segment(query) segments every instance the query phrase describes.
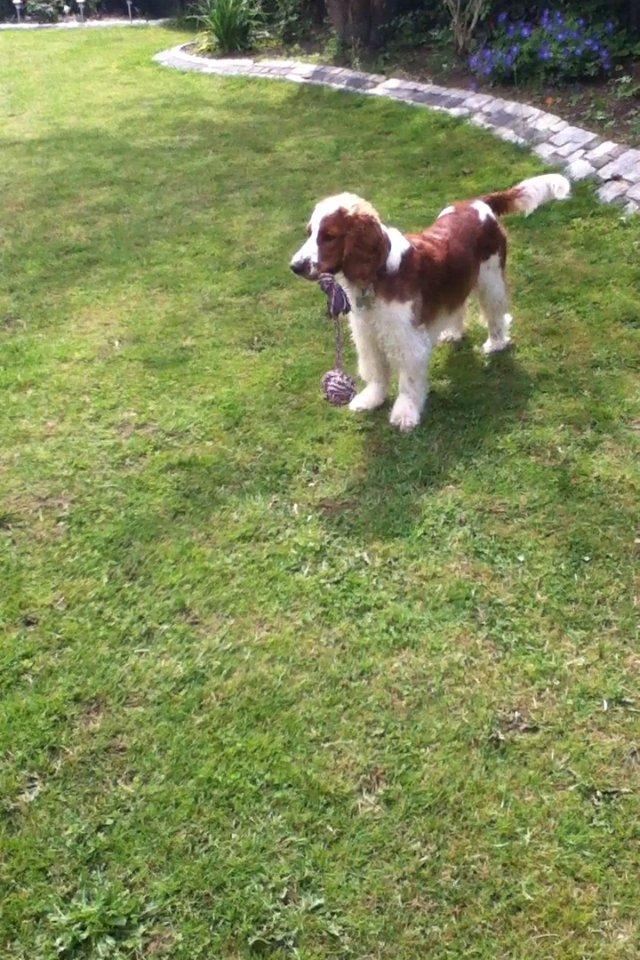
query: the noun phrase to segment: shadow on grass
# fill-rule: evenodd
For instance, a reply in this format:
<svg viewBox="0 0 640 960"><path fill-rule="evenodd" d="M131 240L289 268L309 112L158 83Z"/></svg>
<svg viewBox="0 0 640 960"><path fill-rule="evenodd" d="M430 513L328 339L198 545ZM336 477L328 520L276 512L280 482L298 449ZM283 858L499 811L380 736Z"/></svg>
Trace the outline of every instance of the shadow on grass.
<svg viewBox="0 0 640 960"><path fill-rule="evenodd" d="M481 459L487 460L499 434L511 429L523 415L535 387L534 382L511 350L486 360L468 338L457 349L447 346L440 348L446 354L437 369L435 385L430 394L422 424L411 435L401 435L387 423L389 406L378 412L369 427L363 468L345 490L344 500L354 508L343 512L338 509L331 516L340 532L376 539L383 539L406 536L414 529L421 497L435 493L450 484L456 486L463 473Z"/></svg>

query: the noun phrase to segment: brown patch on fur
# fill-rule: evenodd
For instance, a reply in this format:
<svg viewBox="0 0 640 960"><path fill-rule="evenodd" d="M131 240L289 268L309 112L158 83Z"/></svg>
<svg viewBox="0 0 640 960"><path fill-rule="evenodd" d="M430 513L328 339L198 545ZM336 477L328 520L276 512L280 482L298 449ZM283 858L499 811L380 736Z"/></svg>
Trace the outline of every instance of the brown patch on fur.
<svg viewBox="0 0 640 960"><path fill-rule="evenodd" d="M390 247L390 241L384 233L378 220L369 214L356 214L351 217L351 222L345 240L344 253L342 269L347 280L363 287L367 287L374 283L387 258Z"/></svg>
<svg viewBox="0 0 640 960"><path fill-rule="evenodd" d="M382 230L379 219L373 208L363 202L353 213L342 208L323 218L318 233L318 256L320 272L336 272L339 268L348 280L358 286L367 287L372 285L385 263L389 250L389 240Z"/></svg>
<svg viewBox="0 0 640 960"><path fill-rule="evenodd" d="M518 212L520 208L519 201L523 192L521 187L514 187L507 190L492 193L481 198L491 209L497 216Z"/></svg>
<svg viewBox="0 0 640 960"><path fill-rule="evenodd" d="M481 264L497 253L504 269L506 258L506 234L500 223L491 217L481 221L477 211L469 202L456 204L453 211L440 217L435 223L420 234L406 235L412 247L404 253L398 272L379 276L374 283L374 291L385 300L414 301L421 302L419 322L427 326L442 312L453 312L462 306L475 286Z"/></svg>

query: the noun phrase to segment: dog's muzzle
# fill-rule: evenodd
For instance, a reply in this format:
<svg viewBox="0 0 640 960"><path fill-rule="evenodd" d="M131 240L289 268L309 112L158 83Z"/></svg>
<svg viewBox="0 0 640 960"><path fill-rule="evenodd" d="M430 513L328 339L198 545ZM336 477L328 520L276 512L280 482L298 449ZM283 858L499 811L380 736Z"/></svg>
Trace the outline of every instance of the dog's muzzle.
<svg viewBox="0 0 640 960"><path fill-rule="evenodd" d="M308 258L293 259L290 264L291 270L298 276L311 280L315 280L318 278L319 274L317 266Z"/></svg>
<svg viewBox="0 0 640 960"><path fill-rule="evenodd" d="M308 274L310 270L310 261L307 259L292 261L290 265L291 269L296 275L300 276L304 276Z"/></svg>

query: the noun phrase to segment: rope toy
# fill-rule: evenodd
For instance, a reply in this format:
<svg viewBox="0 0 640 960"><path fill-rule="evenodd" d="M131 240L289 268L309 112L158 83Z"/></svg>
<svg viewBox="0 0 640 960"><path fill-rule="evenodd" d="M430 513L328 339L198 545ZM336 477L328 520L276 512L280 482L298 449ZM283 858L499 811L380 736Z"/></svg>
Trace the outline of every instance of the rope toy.
<svg viewBox="0 0 640 960"><path fill-rule="evenodd" d="M335 341L335 367L323 375L322 382L325 397L330 404L337 406L343 406L349 403L356 393L356 382L343 368L343 361L344 339L341 315L349 313L351 308L347 295L342 287L337 283L332 275L324 273L320 275L318 282L320 287L327 297L327 311L334 323Z"/></svg>

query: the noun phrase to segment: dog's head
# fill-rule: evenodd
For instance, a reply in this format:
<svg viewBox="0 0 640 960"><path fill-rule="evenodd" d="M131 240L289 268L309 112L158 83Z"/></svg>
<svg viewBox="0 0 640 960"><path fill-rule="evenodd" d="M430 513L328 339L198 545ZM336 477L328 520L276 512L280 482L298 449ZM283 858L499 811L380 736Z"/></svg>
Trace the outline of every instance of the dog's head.
<svg viewBox="0 0 640 960"><path fill-rule="evenodd" d="M385 263L390 247L387 231L382 226L378 213L371 205L354 194L344 193L323 200L316 205L307 227L308 239L293 256L290 265L295 274L310 280L316 280L321 273L342 274L349 281L361 287L369 286Z"/></svg>

